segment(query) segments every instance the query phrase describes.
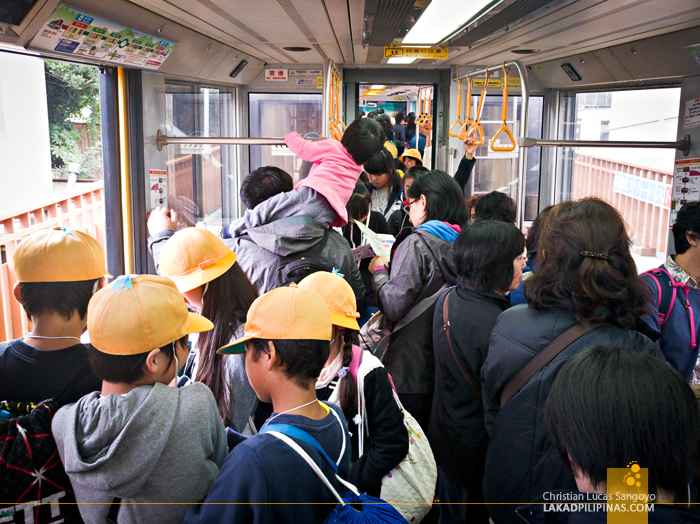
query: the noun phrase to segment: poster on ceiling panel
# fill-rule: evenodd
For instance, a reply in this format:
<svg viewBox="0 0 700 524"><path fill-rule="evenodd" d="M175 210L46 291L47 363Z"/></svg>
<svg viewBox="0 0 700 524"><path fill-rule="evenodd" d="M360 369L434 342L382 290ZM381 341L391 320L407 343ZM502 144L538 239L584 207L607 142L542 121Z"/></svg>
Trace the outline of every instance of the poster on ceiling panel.
<svg viewBox="0 0 700 524"><path fill-rule="evenodd" d="M31 42L31 46L38 49L73 55L79 55L114 64L157 70L172 53L177 44L82 13L62 5L50 17Z"/></svg>

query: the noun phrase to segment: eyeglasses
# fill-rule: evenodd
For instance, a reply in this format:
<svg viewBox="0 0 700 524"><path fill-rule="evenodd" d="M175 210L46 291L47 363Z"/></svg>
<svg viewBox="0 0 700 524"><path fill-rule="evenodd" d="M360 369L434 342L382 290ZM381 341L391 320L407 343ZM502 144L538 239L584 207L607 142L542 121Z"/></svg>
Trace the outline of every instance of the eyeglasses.
<svg viewBox="0 0 700 524"><path fill-rule="evenodd" d="M416 200L410 201L406 200L405 202L404 200L403 211L408 215L410 215L410 207L414 202L415 204Z"/></svg>

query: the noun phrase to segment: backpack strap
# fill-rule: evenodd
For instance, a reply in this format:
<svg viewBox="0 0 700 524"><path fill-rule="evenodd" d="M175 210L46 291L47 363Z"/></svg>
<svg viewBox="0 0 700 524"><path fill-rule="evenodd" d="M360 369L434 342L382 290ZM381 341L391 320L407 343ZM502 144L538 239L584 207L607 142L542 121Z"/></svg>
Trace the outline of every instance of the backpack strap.
<svg viewBox="0 0 700 524"><path fill-rule="evenodd" d="M655 268L643 273L651 278L656 285L657 291L657 300L658 322L660 326L664 326L668 321L676 300L677 290L677 286L674 285L675 281L667 270L663 268Z"/></svg>
<svg viewBox="0 0 700 524"><path fill-rule="evenodd" d="M270 424L261 430L260 433L278 432L303 442L309 445L322 456L331 467L336 475L338 472L338 466L328 455L318 441L304 430L288 424Z"/></svg>
<svg viewBox="0 0 700 524"><path fill-rule="evenodd" d="M443 306L443 328L445 332L450 350L453 358L465 379L471 387L480 401L482 398L482 393L481 386L469 367L468 362L466 365L458 358L453 346L452 339L450 334L449 307L449 299L452 289L450 289L446 294Z"/></svg>
<svg viewBox="0 0 700 524"><path fill-rule="evenodd" d="M543 368L560 353L585 334L603 325L602 324L587 322L581 322L576 324L558 337L547 346L532 359L510 380L503 390L500 401L501 408Z"/></svg>
<svg viewBox="0 0 700 524"><path fill-rule="evenodd" d="M110 507L109 513L106 518L106 524L117 524L118 520L118 515L120 510L121 504L121 498L115 497Z"/></svg>

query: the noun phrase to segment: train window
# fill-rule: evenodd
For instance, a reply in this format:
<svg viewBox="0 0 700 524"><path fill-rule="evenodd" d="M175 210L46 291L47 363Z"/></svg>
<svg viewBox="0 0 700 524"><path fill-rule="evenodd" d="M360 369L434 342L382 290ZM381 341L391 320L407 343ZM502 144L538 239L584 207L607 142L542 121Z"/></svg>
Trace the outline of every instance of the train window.
<svg viewBox="0 0 700 524"><path fill-rule="evenodd" d="M309 133L323 134L322 123L322 94L249 93L249 137L282 137L295 130L303 136ZM296 185L300 178L301 160L293 154L285 146L250 146L250 168L272 165L279 167L291 174Z"/></svg>
<svg viewBox="0 0 700 524"><path fill-rule="evenodd" d="M0 295L6 298L0 306L0 341L19 337L27 326L27 321L18 303L9 299L14 282L12 269L15 247L29 234L48 227L61 226L89 233L106 248L100 120L98 68L43 59L0 51L0 156L2 160L3 188L0 198ZM3 310L9 303L9 311Z"/></svg>
<svg viewBox="0 0 700 524"><path fill-rule="evenodd" d="M633 240L635 257L639 270L643 271L659 265L659 258L665 258L669 231L668 225L670 208L672 177L675 151L663 149L588 148L560 148L557 154L557 175L555 181L555 202L592 196L608 200L621 212L627 223ZM634 141L676 141L681 88L657 88L590 93L565 93L560 104L559 139L569 140Z"/></svg>
<svg viewBox="0 0 700 524"><path fill-rule="evenodd" d="M518 173L518 147L512 152L493 152L489 146L490 142L502 123L502 98L498 96L486 96L481 122L487 139L483 145L477 148L476 156L477 160L471 180L472 185L471 192L477 195L497 190L507 194L517 201L518 195L517 181ZM540 148L528 148L526 152L525 209L524 220L533 221L537 214L540 172ZM529 101L528 137L542 137L543 96L530 96ZM509 96L508 118L507 123L515 138L520 135L521 109L521 96ZM476 114L479 96L472 96L472 115Z"/></svg>
<svg viewBox="0 0 700 524"><path fill-rule="evenodd" d="M176 210L187 225L193 226L200 222L218 226L229 223L237 217L237 187L235 159L236 146L202 144L198 145L175 145L167 147L168 206ZM166 84L166 127L173 136L198 136L207 137L234 136L234 94L232 90L194 85Z"/></svg>

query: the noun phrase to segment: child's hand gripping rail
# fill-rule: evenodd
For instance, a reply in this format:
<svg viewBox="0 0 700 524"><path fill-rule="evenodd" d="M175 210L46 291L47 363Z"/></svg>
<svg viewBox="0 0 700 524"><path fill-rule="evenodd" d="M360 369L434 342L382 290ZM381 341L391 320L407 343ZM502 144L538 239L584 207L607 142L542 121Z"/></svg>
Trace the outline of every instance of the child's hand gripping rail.
<svg viewBox="0 0 700 524"><path fill-rule="evenodd" d="M476 118L464 135L464 139L474 137L473 145L481 145L484 143L485 139L483 128L480 122L485 102L485 98L487 90L490 75L487 69L486 73L485 82L480 97ZM461 132L459 138L462 138Z"/></svg>
<svg viewBox="0 0 700 524"><path fill-rule="evenodd" d="M419 126L423 125L424 117L425 117L424 108L423 95L424 89L419 87L418 98L418 116L415 121L415 126Z"/></svg>
<svg viewBox="0 0 700 524"><path fill-rule="evenodd" d="M490 150L498 152L510 152L515 150L516 145L515 140L507 124L508 91L509 72L510 68L506 69L505 62L503 66L504 76L502 111L502 123L492 140L490 146ZM505 131L510 140L510 145L501 146L496 144L496 138Z"/></svg>

